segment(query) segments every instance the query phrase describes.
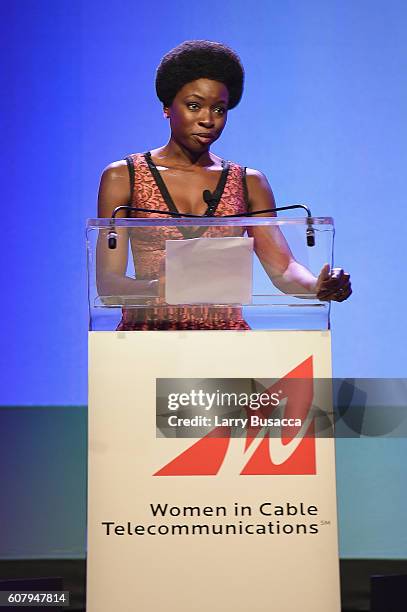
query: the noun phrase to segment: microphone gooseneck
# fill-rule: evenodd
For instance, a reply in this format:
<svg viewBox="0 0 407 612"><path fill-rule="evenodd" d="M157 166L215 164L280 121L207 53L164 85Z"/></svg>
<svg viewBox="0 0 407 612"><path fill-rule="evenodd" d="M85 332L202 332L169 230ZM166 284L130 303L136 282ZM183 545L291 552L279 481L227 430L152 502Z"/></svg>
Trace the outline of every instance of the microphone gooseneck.
<svg viewBox="0 0 407 612"><path fill-rule="evenodd" d="M203 198L208 207L205 215L199 215L169 211L164 211L155 209L135 207L128 205L122 205L115 208L110 219L109 228L107 236L108 249L116 249L117 245L117 234L115 224L116 216L121 210L150 213L154 213L177 218L202 218L214 215L217 205L217 201L209 190L203 190ZM271 209L270 208L261 210L228 215L222 215L222 219L229 218L237 218L250 217L266 213L274 213L285 210L301 209L305 210L307 214L306 221L307 225L306 232L306 240L307 246L311 247L315 246L315 232L313 226L313 219L309 207L303 204L295 204L293 205L278 207Z"/></svg>

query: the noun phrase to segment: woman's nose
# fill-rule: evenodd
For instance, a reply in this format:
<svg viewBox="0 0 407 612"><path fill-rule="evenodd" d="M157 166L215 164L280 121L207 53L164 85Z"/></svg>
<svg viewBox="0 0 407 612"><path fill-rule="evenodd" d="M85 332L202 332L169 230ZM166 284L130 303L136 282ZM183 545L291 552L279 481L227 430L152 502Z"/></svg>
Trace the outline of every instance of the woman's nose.
<svg viewBox="0 0 407 612"><path fill-rule="evenodd" d="M211 127L214 125L214 121L212 113L210 109L202 109L199 119L199 124L207 128Z"/></svg>

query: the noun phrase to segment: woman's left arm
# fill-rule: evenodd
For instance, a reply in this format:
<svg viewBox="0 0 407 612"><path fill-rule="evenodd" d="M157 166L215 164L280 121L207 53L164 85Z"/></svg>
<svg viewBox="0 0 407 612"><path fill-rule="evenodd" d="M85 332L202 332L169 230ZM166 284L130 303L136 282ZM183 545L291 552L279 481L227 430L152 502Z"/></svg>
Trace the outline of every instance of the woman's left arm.
<svg viewBox="0 0 407 612"><path fill-rule="evenodd" d="M329 263L323 266L317 278L305 266L296 261L284 236L278 226L264 226L262 227L248 227L248 235L254 238L254 248L265 270L277 288L286 293L300 294L314 294L318 299L326 301L344 301L352 294L350 275L339 268L330 269ZM275 208L274 195L266 178L261 172L251 169L247 169L247 183L250 211L257 211ZM255 216L276 216L270 212Z"/></svg>

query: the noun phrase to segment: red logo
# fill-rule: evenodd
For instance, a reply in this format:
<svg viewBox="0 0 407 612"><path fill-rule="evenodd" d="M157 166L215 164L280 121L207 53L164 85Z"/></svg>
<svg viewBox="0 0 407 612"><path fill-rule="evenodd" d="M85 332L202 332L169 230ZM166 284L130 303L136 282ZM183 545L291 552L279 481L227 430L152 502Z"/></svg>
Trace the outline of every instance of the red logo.
<svg viewBox="0 0 407 612"><path fill-rule="evenodd" d="M239 458L244 464L238 468L240 474L245 476L262 475L316 475L315 429L313 420L310 416L313 394L313 362L311 356L267 389L267 393L281 392L280 399L287 399L284 416L288 418L293 417L302 419L303 427L282 427L280 437L270 436L266 427L248 427L246 439L233 441L243 444ZM230 429L215 428L207 435L188 448L154 474L156 476L213 476L218 474L231 452L231 445ZM263 418L271 418L274 406L255 411ZM251 409L247 409L248 416L255 413Z"/></svg>

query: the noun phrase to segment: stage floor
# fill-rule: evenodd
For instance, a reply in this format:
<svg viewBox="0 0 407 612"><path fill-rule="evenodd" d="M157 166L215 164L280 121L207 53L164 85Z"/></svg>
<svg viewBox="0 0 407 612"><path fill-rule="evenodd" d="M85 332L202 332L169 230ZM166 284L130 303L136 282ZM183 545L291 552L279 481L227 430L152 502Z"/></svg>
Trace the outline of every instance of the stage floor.
<svg viewBox="0 0 407 612"><path fill-rule="evenodd" d="M67 609L73 612L85 612L86 568L86 560L4 560L0 561L0 590L2 581L15 579L22 580L29 580L44 578L62 578L63 590L70 591L71 606ZM342 605L342 612L368 612L370 608L370 576L375 575L407 574L407 560L351 560L347 559L340 562ZM22 588L20 583L18 588Z"/></svg>

